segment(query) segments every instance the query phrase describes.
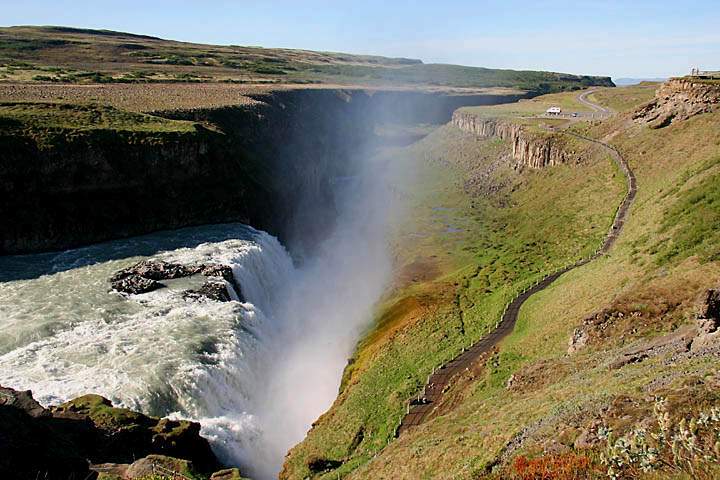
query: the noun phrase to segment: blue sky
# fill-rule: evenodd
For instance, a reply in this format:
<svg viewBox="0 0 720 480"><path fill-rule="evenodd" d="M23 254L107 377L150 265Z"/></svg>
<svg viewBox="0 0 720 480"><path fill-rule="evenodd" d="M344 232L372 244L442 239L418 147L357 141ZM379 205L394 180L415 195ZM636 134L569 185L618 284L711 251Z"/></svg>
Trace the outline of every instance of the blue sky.
<svg viewBox="0 0 720 480"><path fill-rule="evenodd" d="M720 0L649 1L645 0L537 1L437 0L432 1L376 0L335 1L307 0L224 1L220 0L130 0L116 1L0 0L0 25L61 25L109 29L154 35L172 39L208 43L254 45L412 57L432 62L519 69L537 69L587 74L640 77L666 76L685 73L695 66L707 69L720 69Z"/></svg>

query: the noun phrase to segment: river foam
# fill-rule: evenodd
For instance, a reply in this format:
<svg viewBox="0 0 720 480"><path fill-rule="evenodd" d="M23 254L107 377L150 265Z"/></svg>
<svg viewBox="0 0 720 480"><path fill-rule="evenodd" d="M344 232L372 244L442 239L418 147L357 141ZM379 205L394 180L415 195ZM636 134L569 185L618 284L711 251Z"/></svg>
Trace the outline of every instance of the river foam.
<svg viewBox="0 0 720 480"><path fill-rule="evenodd" d="M154 415L188 418L199 421L217 456L229 464L239 464L257 480L277 477L288 449L303 439L311 425L336 399L343 371L360 335L372 319L373 309L390 278L391 264L386 235L397 213L391 179L408 177L407 171L392 172L386 159L359 161L357 171L333 184L337 218L322 241L315 240L311 250L296 267L287 251L274 237L241 224L196 227L110 242L60 253L0 258L0 385L31 390L43 404L56 404L86 393L99 393L119 405ZM182 290L195 287L193 278L169 280L166 288L127 297L109 291L109 277L145 257L185 264L216 263L230 265L243 293L229 302L187 300Z"/></svg>
<svg viewBox="0 0 720 480"><path fill-rule="evenodd" d="M239 224L186 229L102 244L57 254L9 257L0 261L5 277L22 277L0 283L2 335L0 339L0 385L31 390L42 404L56 404L93 391L109 398L117 404L159 416L171 415L200 420L218 455L226 461L252 464L262 429L254 413L271 339L280 326L274 313L273 296L284 289L284 282L293 276L294 267L287 252L274 237ZM231 265L246 301L217 302L182 298L184 284L126 298L109 291L108 278L116 271L148 257L185 264L216 263Z"/></svg>

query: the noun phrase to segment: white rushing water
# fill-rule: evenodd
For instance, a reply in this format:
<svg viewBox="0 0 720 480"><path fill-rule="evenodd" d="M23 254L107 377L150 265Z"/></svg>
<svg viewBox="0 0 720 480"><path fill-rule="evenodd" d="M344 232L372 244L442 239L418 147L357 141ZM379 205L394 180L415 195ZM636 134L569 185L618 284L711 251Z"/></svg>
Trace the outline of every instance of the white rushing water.
<svg viewBox="0 0 720 480"><path fill-rule="evenodd" d="M89 392L101 393L117 404L158 415L179 415L203 421L203 433L211 439L218 454L226 461L252 463L251 454L262 430L253 415L258 385L262 385L263 363L268 357L269 340L278 327L272 298L293 275L294 268L287 252L274 237L242 225L223 225L180 230L102 244L67 252L1 259L0 313L0 385L31 390L42 404L55 404ZM184 299L180 292L190 286L184 278L168 288L126 298L109 291L108 279L115 272L144 258L154 250L165 250L151 257L184 264L215 263L230 265L247 301L220 302Z"/></svg>
<svg viewBox="0 0 720 480"><path fill-rule="evenodd" d="M174 416L198 420L218 457L228 464L240 465L257 480L277 477L287 450L302 439L311 425L336 398L343 370L360 335L372 317L372 309L382 293L391 272L386 233L394 220L396 192L390 187L392 178L408 178L407 170L391 176L391 162L377 158L363 162L352 176L335 179L337 222L296 268L284 247L274 237L241 224L214 225L182 229L94 245L65 252L0 258L0 385L30 390L43 405L57 404L83 394L99 393L119 405L157 416ZM194 277L164 282L168 287L139 295L123 296L109 291L109 277L146 257L184 264L217 263L231 266L245 301L222 302L184 298L182 291L199 286L203 279Z"/></svg>
<svg viewBox="0 0 720 480"><path fill-rule="evenodd" d="M174 416L197 420L219 458L229 464L240 464L257 479L273 478L279 473L286 451L304 437L312 422L329 407L336 396L344 366L386 283L390 266L385 244L385 229L390 211L384 182L366 182L358 177L337 186L345 191L338 221L331 233L297 269L283 246L272 236L240 224L218 225L183 229L110 242L59 253L0 258L0 385L30 390L43 405L57 404L86 393L99 393L119 405L159 416ZM148 293L124 297L110 291L108 279L117 271L148 257L183 264L217 263L231 266L245 301L222 302L183 298L182 291L202 284L202 277L166 281L167 287Z"/></svg>

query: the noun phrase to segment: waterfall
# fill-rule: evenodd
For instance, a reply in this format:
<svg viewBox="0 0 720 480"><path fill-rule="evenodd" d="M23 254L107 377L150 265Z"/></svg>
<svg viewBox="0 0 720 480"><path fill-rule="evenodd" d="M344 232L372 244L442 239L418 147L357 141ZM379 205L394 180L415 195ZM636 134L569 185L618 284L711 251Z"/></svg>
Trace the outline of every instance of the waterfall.
<svg viewBox="0 0 720 480"><path fill-rule="evenodd" d="M0 341L0 385L30 390L42 404L56 404L86 393L98 393L111 399L115 404L157 415L169 415L199 420L219 457L230 463L254 464L254 444L263 431L255 415L257 394L265 373L271 339L282 326L275 312L274 298L293 274L294 268L289 254L274 237L242 225L203 227L118 241L56 254L10 257L0 260L5 271L40 270L45 274L0 282L0 303L2 330ZM231 265L236 279L241 286L244 302L189 301L182 296L183 284L125 298L109 291L108 279L112 273L147 257L130 253L156 251L150 257L184 264L217 263Z"/></svg>
<svg viewBox="0 0 720 480"><path fill-rule="evenodd" d="M233 224L196 227L114 241L60 253L0 258L0 385L31 390L42 404L56 404L86 393L99 393L119 405L154 415L186 418L199 421L217 456L228 464L240 465L257 480L276 477L288 449L302 440L313 421L329 408L336 397L343 369L360 335L372 318L372 309L389 281L391 265L386 236L394 212L390 170L388 160L371 159L360 162L353 175L338 180L336 195L337 221L327 235L296 267L284 247L274 237L244 225ZM233 301L188 300L182 293L193 286L191 277L166 281L166 288L127 297L109 291L108 279L116 272L146 258L189 265L213 263L229 265L243 293L234 292Z"/></svg>

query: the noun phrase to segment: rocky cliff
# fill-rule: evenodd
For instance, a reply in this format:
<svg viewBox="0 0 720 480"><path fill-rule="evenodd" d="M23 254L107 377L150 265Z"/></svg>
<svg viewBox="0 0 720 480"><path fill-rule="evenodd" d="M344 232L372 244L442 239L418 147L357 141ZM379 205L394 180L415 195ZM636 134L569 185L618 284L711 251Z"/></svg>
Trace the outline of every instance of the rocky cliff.
<svg viewBox="0 0 720 480"><path fill-rule="evenodd" d="M667 126L676 121L684 120L698 114L710 112L720 107L720 80L707 80L691 77L669 79L657 91L654 99L641 107L634 113L633 117L637 122L647 124L652 128L661 128Z"/></svg>
<svg viewBox="0 0 720 480"><path fill-rule="evenodd" d="M41 478L63 480L74 478L95 478L96 474L91 470L98 464L128 465L147 455L181 458L197 472L208 474L221 468L206 439L200 436L200 425L192 421L160 419L129 410L113 407L110 401L97 395L86 395L49 409L45 408L34 400L30 391L18 391L0 386L0 478Z"/></svg>
<svg viewBox="0 0 720 480"><path fill-rule="evenodd" d="M512 146L512 158L514 159L516 168L542 168L577 160L565 147L564 139L558 135L531 133L525 127L519 124L499 119L480 117L472 113L459 110L453 114L452 124L462 130L484 137L496 137L509 142Z"/></svg>
<svg viewBox="0 0 720 480"><path fill-rule="evenodd" d="M0 118L0 212L4 222L0 237L0 255L66 248L99 241L183 226L231 221L245 222L278 235L293 246L311 244L334 217L331 182L335 176L351 174L353 156L365 154L374 147L374 126L379 122L445 123L455 108L462 105L479 105L514 101L525 95L453 95L427 92L308 89L259 94L256 105L154 113L158 117L196 121L194 131L129 131L119 128L31 127Z"/></svg>

